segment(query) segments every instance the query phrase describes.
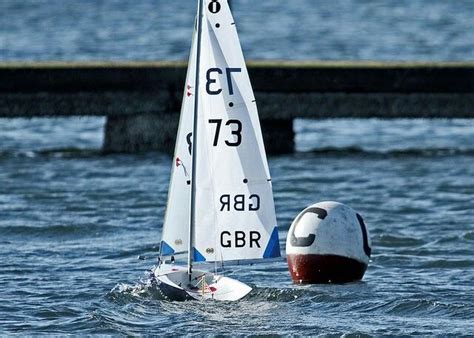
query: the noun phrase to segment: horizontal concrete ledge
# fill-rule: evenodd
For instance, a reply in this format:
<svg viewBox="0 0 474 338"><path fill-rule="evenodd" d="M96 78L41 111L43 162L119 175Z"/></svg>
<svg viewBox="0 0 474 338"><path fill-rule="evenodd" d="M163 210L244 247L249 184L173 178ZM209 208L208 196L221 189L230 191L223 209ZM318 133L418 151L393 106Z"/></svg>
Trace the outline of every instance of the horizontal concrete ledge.
<svg viewBox="0 0 474 338"><path fill-rule="evenodd" d="M278 118L291 119L298 117L316 118L331 117L474 117L474 62L431 63L415 62L397 63L363 62L281 61L250 61L248 65L262 119ZM113 63L99 62L77 63L0 63L0 117L67 116L89 115L100 116L110 116L144 114L161 114L179 111L181 103L186 70L186 62L163 61L159 62L131 62Z"/></svg>
<svg viewBox="0 0 474 338"><path fill-rule="evenodd" d="M474 62L433 62L429 63L417 62L396 63L386 62L350 62L296 61L250 61L248 67L253 86L256 91L273 92L310 92L403 93L474 93ZM0 93L11 92L80 92L182 90L185 79L186 62L160 61L162 62L125 62L55 63L51 62L41 63L0 63Z"/></svg>
<svg viewBox="0 0 474 338"><path fill-rule="evenodd" d="M369 118L474 118L474 63L411 63L285 61L254 61L247 64L258 104L266 148L269 153L290 153L294 146L294 133L292 127L294 118L339 118L346 117ZM186 62L135 62L115 63L94 62L90 63L18 63L0 64L0 117L108 116L105 131L104 152L131 152L153 150L171 152L174 144L186 73Z"/></svg>
<svg viewBox="0 0 474 338"><path fill-rule="evenodd" d="M255 92L261 119L327 118L342 118L346 117L361 118L474 118L474 93L464 94L440 93L436 94L430 93L401 94L395 93L277 93ZM161 116L179 111L181 100L177 93L173 97L166 92L149 93L135 92L119 92L85 93L44 93L16 94L8 93L0 94L0 117L8 118L23 117L111 116L127 116L145 114Z"/></svg>
<svg viewBox="0 0 474 338"><path fill-rule="evenodd" d="M260 107L259 111L261 119L310 118L314 119L331 118L382 118L386 119L405 118L474 118L474 94L420 93L409 94L391 93L307 93L303 94L293 93L284 94L278 93L256 93L257 101Z"/></svg>

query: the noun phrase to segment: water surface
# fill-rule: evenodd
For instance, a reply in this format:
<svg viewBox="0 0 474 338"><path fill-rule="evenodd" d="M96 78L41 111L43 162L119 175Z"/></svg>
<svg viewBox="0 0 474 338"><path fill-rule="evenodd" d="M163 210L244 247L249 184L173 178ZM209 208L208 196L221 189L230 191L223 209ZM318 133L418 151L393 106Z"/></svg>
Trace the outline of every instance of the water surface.
<svg viewBox="0 0 474 338"><path fill-rule="evenodd" d="M348 204L364 216L372 238L373 254L371 263L363 281L346 285L295 286L291 282L285 260L249 266L229 266L224 273L254 286L254 291L245 299L236 303L195 302L177 303L162 300L150 282L147 271L153 267L160 236L172 159L164 154L100 155L103 120L95 118L77 119L2 120L0 128L0 234L0 304L0 332L6 334L178 334L208 333L213 334L393 334L454 335L474 334L474 305L472 281L474 277L473 177L474 173L474 123L469 120L414 121L340 120L296 123L298 153L270 158L282 250L291 220L306 206L316 201L335 200ZM147 260L137 260L138 255L147 256Z"/></svg>

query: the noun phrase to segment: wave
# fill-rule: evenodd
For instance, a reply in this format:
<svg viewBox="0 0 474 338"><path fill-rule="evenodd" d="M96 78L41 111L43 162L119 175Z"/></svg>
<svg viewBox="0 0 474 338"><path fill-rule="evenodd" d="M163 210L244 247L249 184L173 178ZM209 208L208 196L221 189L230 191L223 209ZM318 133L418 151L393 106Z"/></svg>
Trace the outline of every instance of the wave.
<svg viewBox="0 0 474 338"><path fill-rule="evenodd" d="M0 150L0 159L5 158L91 158L103 156L106 154L101 150L99 149L86 149L71 147L65 148L59 148L36 150Z"/></svg>
<svg viewBox="0 0 474 338"><path fill-rule="evenodd" d="M347 147L331 147L317 148L306 151L296 151L296 156L301 155L311 155L325 157L359 157L372 158L376 159L389 157L394 158L407 158L420 157L429 158L459 156L474 156L474 148L470 149L450 148L410 148L404 149L382 150L367 149L356 146L349 146ZM41 158L49 159L53 158L66 159L79 159L98 158L112 155L99 149L85 149L70 147L72 148L64 148L37 150L19 151L0 151L0 159L17 158L32 158L36 159Z"/></svg>
<svg viewBox="0 0 474 338"><path fill-rule="evenodd" d="M156 281L151 270L145 273L145 277L136 283L132 285L133 284L121 283L117 284L113 289L106 294L106 299L112 302L121 304L125 304L136 301L147 300L156 300L163 301L167 299L166 297L156 285Z"/></svg>
<svg viewBox="0 0 474 338"><path fill-rule="evenodd" d="M427 243L422 239L405 236L399 236L387 234L384 234L373 238L374 243L379 247L395 248L412 247L419 247Z"/></svg>
<svg viewBox="0 0 474 338"><path fill-rule="evenodd" d="M404 149L382 150L365 149L357 146L350 146L348 147L332 147L316 148L308 151L300 152L304 154L312 154L322 156L333 156L337 157L354 156L359 156L380 158L391 157L437 157L460 156L474 156L474 148L465 149L457 148L410 148Z"/></svg>
<svg viewBox="0 0 474 338"><path fill-rule="evenodd" d="M40 226L13 225L0 227L0 230L3 235L14 236L50 237L64 237L71 236L78 237L95 235L99 232L108 233L115 230L112 226L91 224L86 224L82 225L62 225Z"/></svg>
<svg viewBox="0 0 474 338"><path fill-rule="evenodd" d="M308 285L288 285L281 287L260 287L253 284L248 285L253 289L248 295L241 300L245 302L284 302L300 301L302 299L312 302L322 302L333 303L337 302L338 296L331 293L331 287L342 287L350 289L366 286L364 281L342 284ZM111 301L120 303L147 300L169 301L157 286L157 282L153 275L152 270L146 272L144 277L134 284L120 283L107 293L106 298Z"/></svg>

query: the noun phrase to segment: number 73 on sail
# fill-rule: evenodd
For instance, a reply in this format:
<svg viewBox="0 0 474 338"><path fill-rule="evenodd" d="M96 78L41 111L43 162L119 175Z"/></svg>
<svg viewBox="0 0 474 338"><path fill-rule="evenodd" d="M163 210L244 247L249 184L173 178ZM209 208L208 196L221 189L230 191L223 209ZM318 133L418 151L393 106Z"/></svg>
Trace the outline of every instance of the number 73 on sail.
<svg viewBox="0 0 474 338"><path fill-rule="evenodd" d="M280 251L271 180L261 131L256 102L241 48L234 20L227 0L199 0L180 118L160 251L161 261L187 253L187 266L162 263L155 270L154 274L163 293L174 299L196 299L239 300L252 289L241 282L216 274L194 269L195 263L253 260L280 257Z"/></svg>

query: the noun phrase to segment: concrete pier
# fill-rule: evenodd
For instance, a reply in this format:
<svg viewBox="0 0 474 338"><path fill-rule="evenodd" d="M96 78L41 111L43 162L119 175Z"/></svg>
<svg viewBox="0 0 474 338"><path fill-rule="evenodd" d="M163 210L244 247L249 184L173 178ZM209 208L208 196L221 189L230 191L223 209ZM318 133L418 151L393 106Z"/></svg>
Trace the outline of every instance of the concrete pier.
<svg viewBox="0 0 474 338"><path fill-rule="evenodd" d="M387 63L365 62L307 62L285 61L262 62L248 62L249 71L258 104L266 146L269 153L283 153L292 151L294 145L292 124L294 118L339 118L343 117L364 118L474 118L474 63ZM187 65L183 62L128 62L124 63L13 63L0 64L0 117L101 116L108 116L105 131L104 152L132 152L150 150L158 150L170 152L173 148Z"/></svg>

